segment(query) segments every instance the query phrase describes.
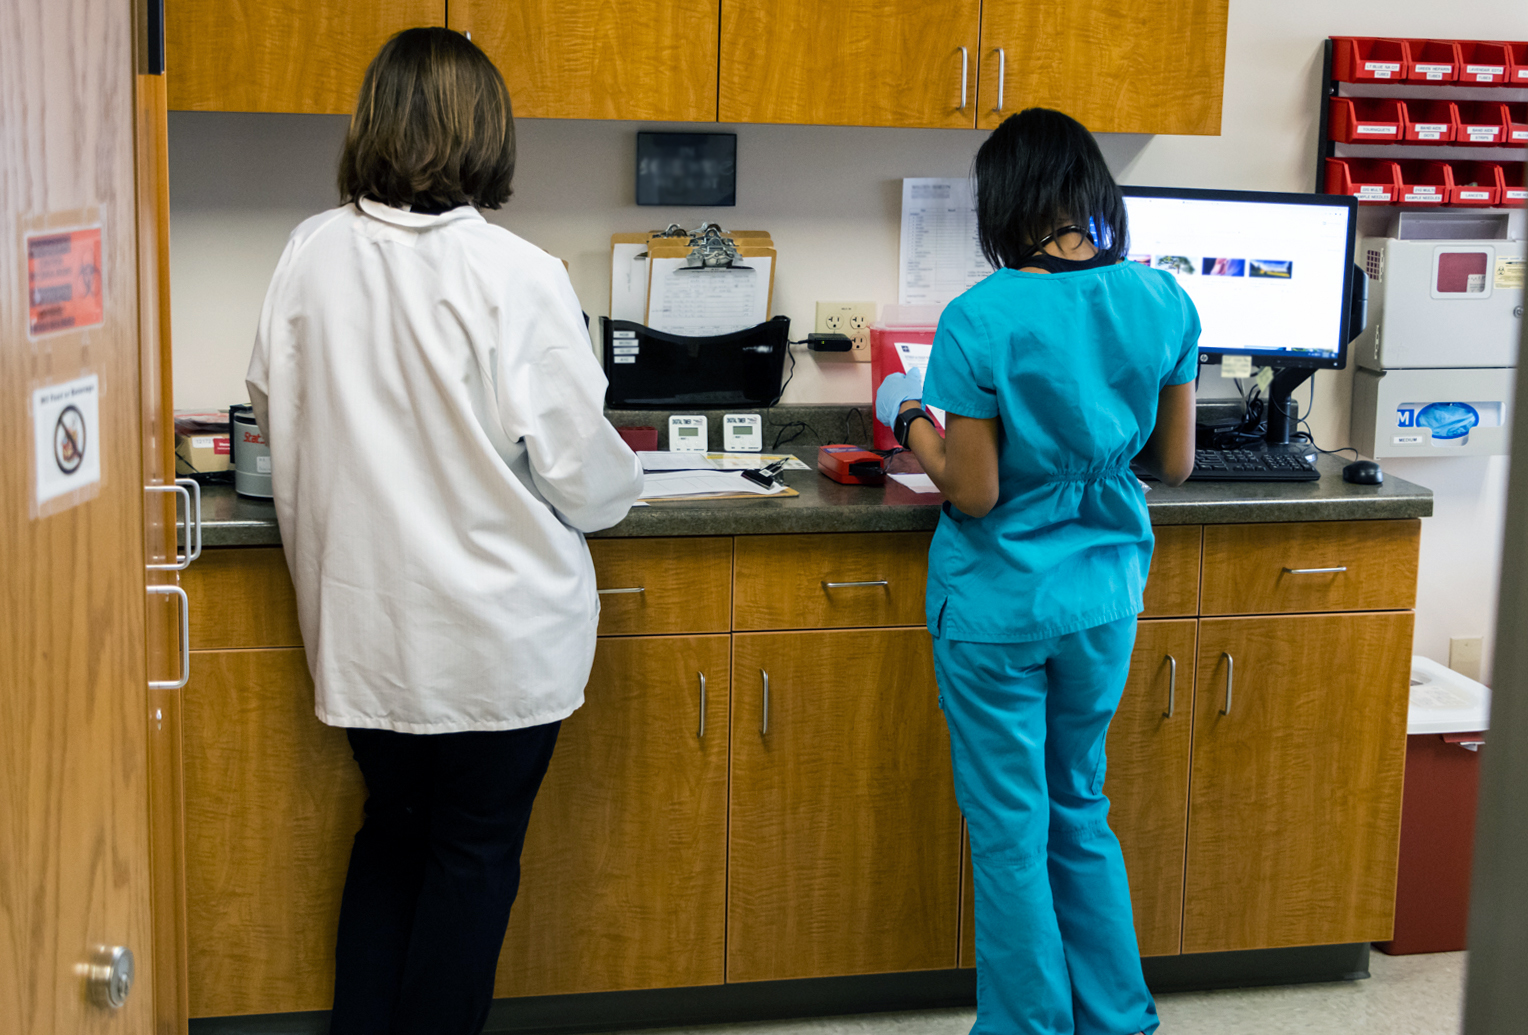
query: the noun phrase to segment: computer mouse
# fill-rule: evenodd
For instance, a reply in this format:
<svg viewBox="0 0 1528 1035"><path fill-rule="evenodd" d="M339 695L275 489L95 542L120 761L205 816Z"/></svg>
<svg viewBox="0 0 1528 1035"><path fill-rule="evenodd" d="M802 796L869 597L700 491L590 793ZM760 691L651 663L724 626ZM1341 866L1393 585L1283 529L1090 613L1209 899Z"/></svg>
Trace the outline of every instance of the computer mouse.
<svg viewBox="0 0 1528 1035"><path fill-rule="evenodd" d="M1384 479L1383 472L1379 464L1369 460L1359 460L1348 464L1343 469L1343 477L1344 481L1357 484L1374 485L1382 484Z"/></svg>

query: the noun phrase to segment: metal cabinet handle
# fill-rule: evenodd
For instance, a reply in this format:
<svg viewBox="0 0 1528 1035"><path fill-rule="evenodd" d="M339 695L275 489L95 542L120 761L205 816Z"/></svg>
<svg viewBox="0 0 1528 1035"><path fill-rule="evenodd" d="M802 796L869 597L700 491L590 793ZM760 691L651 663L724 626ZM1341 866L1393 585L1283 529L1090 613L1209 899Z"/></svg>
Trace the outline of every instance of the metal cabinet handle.
<svg viewBox="0 0 1528 1035"><path fill-rule="evenodd" d="M707 700L706 695L706 678L704 673L698 673L699 685L699 725L697 737L703 739L705 735L705 727Z"/></svg>
<svg viewBox="0 0 1528 1035"><path fill-rule="evenodd" d="M180 621L180 649L181 673L178 681L150 681L147 686L152 689L178 690L186 686L189 680L190 672L189 619L189 603L186 593L181 587L172 585L157 585L146 587L149 594L174 595L179 597Z"/></svg>
<svg viewBox="0 0 1528 1035"><path fill-rule="evenodd" d="M1175 710L1175 697L1177 662L1174 656L1169 654L1165 656L1169 664L1169 690L1167 710L1163 714L1163 718L1173 718Z"/></svg>
<svg viewBox="0 0 1528 1035"><path fill-rule="evenodd" d="M645 593L645 587L630 587L627 588L598 589L596 594L603 595L640 594Z"/></svg>
<svg viewBox="0 0 1528 1035"><path fill-rule="evenodd" d="M878 586L889 587L889 580L830 582L826 581L821 583L822 587L826 589L857 587L874 587Z"/></svg>
<svg viewBox="0 0 1528 1035"><path fill-rule="evenodd" d="M173 485L157 485L145 486L145 492L175 493L184 499L186 508L186 554L182 558L177 547L174 552L176 559L175 563L150 564L145 567L152 571L183 571L200 556L202 548L202 521L200 487L193 479L177 479Z"/></svg>
<svg viewBox="0 0 1528 1035"><path fill-rule="evenodd" d="M761 669L762 685L762 717L761 736L767 736L769 729L770 688L769 675L766 670Z"/></svg>
<svg viewBox="0 0 1528 1035"><path fill-rule="evenodd" d="M1226 664L1225 693L1225 704L1219 713L1223 716L1229 716L1232 705L1234 678L1234 659L1228 652L1221 652Z"/></svg>
<svg viewBox="0 0 1528 1035"><path fill-rule="evenodd" d="M1003 48L997 48L996 52L999 58L999 67L997 89L997 100L994 112L1002 112L1004 105L1004 88L1006 69L1006 56Z"/></svg>
<svg viewBox="0 0 1528 1035"><path fill-rule="evenodd" d="M969 57L968 48L962 46L958 48L962 58L961 83L961 98L959 110L964 110L968 102L968 85Z"/></svg>
<svg viewBox="0 0 1528 1035"><path fill-rule="evenodd" d="M1334 567L1310 568L1295 569L1295 568L1284 567L1282 572L1290 574L1314 574L1337 573L1345 572L1348 570L1347 566L1338 566Z"/></svg>

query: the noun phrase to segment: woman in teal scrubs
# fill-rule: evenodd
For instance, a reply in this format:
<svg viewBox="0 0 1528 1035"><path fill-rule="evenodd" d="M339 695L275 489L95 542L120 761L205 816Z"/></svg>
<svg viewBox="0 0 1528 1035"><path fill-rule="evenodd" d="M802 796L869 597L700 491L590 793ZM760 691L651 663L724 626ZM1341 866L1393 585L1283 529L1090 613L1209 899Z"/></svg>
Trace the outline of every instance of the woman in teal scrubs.
<svg viewBox="0 0 1528 1035"><path fill-rule="evenodd" d="M975 171L980 241L996 272L949 304L940 320L924 384L919 371L888 377L877 394L877 414L916 455L947 499L930 551L927 611L942 705L950 730L957 796L969 827L975 878L978 1011L974 1032L984 1035L1128 1035L1157 1029L1155 1006L1142 977L1123 858L1107 822L1104 739L1125 685L1153 542L1142 486L1130 469L1133 460L1165 484L1180 485L1192 471L1198 316L1172 275L1123 258L1129 241L1123 200L1090 133L1059 111L1029 109L1004 121L977 153ZM944 437L923 409L924 404L948 411Z"/></svg>

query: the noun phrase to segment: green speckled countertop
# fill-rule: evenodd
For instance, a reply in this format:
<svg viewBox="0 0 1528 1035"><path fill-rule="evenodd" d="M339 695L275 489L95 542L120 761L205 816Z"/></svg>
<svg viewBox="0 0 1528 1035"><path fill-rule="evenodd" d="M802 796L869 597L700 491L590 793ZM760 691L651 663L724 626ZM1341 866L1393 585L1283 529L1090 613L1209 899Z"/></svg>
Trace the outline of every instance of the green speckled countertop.
<svg viewBox="0 0 1528 1035"><path fill-rule="evenodd" d="M721 535L928 530L935 527L939 514L938 497L916 495L894 482L882 488L839 485L813 471L787 471L785 482L801 494L793 498L678 502L634 508L622 523L594 535L602 537ZM1176 489L1153 484L1146 498L1153 525L1415 518L1432 515L1432 491L1390 475L1381 486L1353 485L1341 480L1342 458L1323 456L1319 461L1320 481L1299 483L1192 482ZM203 489L204 546L279 545L280 536L271 502L240 498L227 486Z"/></svg>

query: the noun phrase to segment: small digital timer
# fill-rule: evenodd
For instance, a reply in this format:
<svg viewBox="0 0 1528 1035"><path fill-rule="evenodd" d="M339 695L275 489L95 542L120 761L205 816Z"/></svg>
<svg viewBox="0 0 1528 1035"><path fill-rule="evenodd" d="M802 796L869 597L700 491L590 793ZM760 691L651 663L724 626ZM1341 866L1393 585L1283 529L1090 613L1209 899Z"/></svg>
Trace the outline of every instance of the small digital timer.
<svg viewBox="0 0 1528 1035"><path fill-rule="evenodd" d="M674 452L695 452L704 453L708 451L707 419L704 415L692 416L671 415L669 419L668 449Z"/></svg>
<svg viewBox="0 0 1528 1035"><path fill-rule="evenodd" d="M725 414L724 420L723 452L762 452L762 420L759 414Z"/></svg>

